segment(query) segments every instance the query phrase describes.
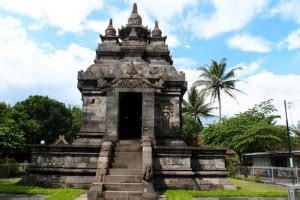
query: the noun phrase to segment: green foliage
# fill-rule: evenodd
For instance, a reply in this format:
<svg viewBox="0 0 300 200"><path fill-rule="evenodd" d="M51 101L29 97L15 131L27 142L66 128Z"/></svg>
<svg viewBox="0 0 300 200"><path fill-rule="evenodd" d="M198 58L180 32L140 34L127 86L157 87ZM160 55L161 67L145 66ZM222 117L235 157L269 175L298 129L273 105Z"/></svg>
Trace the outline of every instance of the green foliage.
<svg viewBox="0 0 300 200"><path fill-rule="evenodd" d="M206 95L211 96L212 100L218 99L219 107L219 118L221 121L221 92L223 92L233 98L235 98L233 91L243 92L236 88L236 84L239 80L235 79L235 72L236 70L240 70L242 68L234 68L226 72L226 66L227 68L226 59L224 58L218 63L217 61L213 60L210 66L205 66L200 68L201 74L195 84L197 86L203 87L203 91Z"/></svg>
<svg viewBox="0 0 300 200"><path fill-rule="evenodd" d="M197 90L195 86L193 86L188 92L188 101L184 100L183 101L183 112L189 115L199 122L198 123L202 125L202 121L201 123L200 117L206 117L213 116L211 113L214 108L214 107L211 106L211 103L205 103L205 99L204 95Z"/></svg>
<svg viewBox="0 0 300 200"><path fill-rule="evenodd" d="M56 188L58 189L50 188L46 188L27 186L21 186L17 185L17 183L20 179L15 178L13 179L2 179L0 182L0 193L11 194L43 194L47 195L46 200L72 200L81 195L85 193L86 191L82 189L66 188Z"/></svg>
<svg viewBox="0 0 300 200"><path fill-rule="evenodd" d="M196 144L197 142L197 137L198 137L201 130L202 130L202 126L196 121L195 120L195 119L188 115L183 115L183 120L182 135L184 139L187 144Z"/></svg>
<svg viewBox="0 0 300 200"><path fill-rule="evenodd" d="M69 109L72 115L72 123L71 134L68 136L72 138L67 138L69 137L65 138L69 141L71 141L75 138L77 133L79 132L81 123L81 108L77 106L72 106L70 107L69 108Z"/></svg>
<svg viewBox="0 0 300 200"><path fill-rule="evenodd" d="M23 132L19 129L17 124L12 120L8 120L7 118L4 123L0 124L0 152L2 152L2 154L7 156L13 152L20 152L23 150L25 142L25 140Z"/></svg>
<svg viewBox="0 0 300 200"><path fill-rule="evenodd" d="M240 164L240 162L238 156L234 155L230 156L227 156L226 159L226 169L227 167L229 177L236 177L236 170L235 172L236 166L239 166Z"/></svg>
<svg viewBox="0 0 300 200"><path fill-rule="evenodd" d="M48 143L52 143L57 139L59 135L65 135L67 139L72 139L72 114L68 108L62 103L47 97L43 96L31 96L24 101L16 103L12 110L10 114L12 119L17 123L19 127L24 133L26 139L26 143L40 143L41 140L45 140L47 144Z"/></svg>
<svg viewBox="0 0 300 200"><path fill-rule="evenodd" d="M294 125L290 127L290 132L295 135L299 140L300 138L300 121L298 121L297 125Z"/></svg>
<svg viewBox="0 0 300 200"><path fill-rule="evenodd" d="M230 118L224 119L219 123L211 124L207 128L203 129L202 134L205 143L214 145L233 149L238 155L241 161L241 164L243 164L242 158L243 154L252 152L273 150L277 148L281 148L286 146L287 142L287 137L285 127L281 126L275 125L275 120L281 116L274 115L270 114L276 110L272 104L270 99L257 105L245 112Z"/></svg>
<svg viewBox="0 0 300 200"><path fill-rule="evenodd" d="M200 197L287 197L288 193L286 187L263 184L251 181L247 181L234 179L230 178L229 180L235 185L237 186L237 190L221 190L221 189L205 191L201 190L169 190L165 191L165 195L167 196L167 199L174 200L192 200L193 198Z"/></svg>
<svg viewBox="0 0 300 200"><path fill-rule="evenodd" d="M65 135L66 140L70 142L74 139L80 128L81 112L80 107L72 106L66 108L65 104L44 96L31 96L23 101L17 103L12 107L4 102L0 102L0 153L3 156L8 156L12 153L20 153L24 148L25 144L40 143L41 140L45 140L48 143L52 143L61 135Z"/></svg>
<svg viewBox="0 0 300 200"><path fill-rule="evenodd" d="M3 124L7 115L8 111L9 113L10 106L4 102L0 102L0 124Z"/></svg>

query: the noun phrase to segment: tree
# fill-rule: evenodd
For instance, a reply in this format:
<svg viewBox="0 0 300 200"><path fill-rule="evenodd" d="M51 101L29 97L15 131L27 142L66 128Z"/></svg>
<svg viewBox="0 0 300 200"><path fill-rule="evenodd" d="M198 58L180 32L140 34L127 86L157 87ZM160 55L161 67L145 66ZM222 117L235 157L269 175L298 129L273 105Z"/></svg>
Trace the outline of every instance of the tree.
<svg viewBox="0 0 300 200"><path fill-rule="evenodd" d="M196 86L203 86L203 92L214 100L217 98L218 99L219 109L219 120L221 120L221 93L223 90L226 94L235 99L235 97L233 93L232 92L234 91L243 92L236 88L236 82L240 80L235 79L235 72L236 70L240 70L242 68L234 68L226 72L226 60L224 57L219 64L216 60L212 60L212 64L209 66L204 66L200 68L201 74L198 79L195 83Z"/></svg>
<svg viewBox="0 0 300 200"><path fill-rule="evenodd" d="M188 101L184 100L183 101L183 112L188 114L196 120L198 121L198 122L202 127L202 123L200 119L200 116L205 117L213 116L211 113L211 112L214 108L215 107L211 107L211 103L205 103L205 99L204 95L199 92L195 86L192 86L189 92L188 93Z"/></svg>
<svg viewBox="0 0 300 200"><path fill-rule="evenodd" d="M21 152L23 149L25 144L25 140L23 132L19 129L16 123L12 120L5 120L5 122L1 124L0 125L0 154L1 154L8 157L11 153Z"/></svg>
<svg viewBox="0 0 300 200"><path fill-rule="evenodd" d="M300 138L300 121L298 121L297 125L292 125L290 128L290 132L294 134L299 140Z"/></svg>
<svg viewBox="0 0 300 200"><path fill-rule="evenodd" d="M72 125L70 137L72 138L66 138L70 140L68 141L72 141L75 138L77 133L79 132L81 123L81 108L77 106L70 106L69 109L72 115Z"/></svg>
<svg viewBox="0 0 300 200"><path fill-rule="evenodd" d="M31 96L24 101L16 103L16 104L12 109L10 113L10 118L15 121L18 125L19 129L23 131L27 143L34 144L40 143L41 140L45 140L47 144L55 141L60 135L65 135L67 139L72 139L72 114L68 108L62 103L50 98L43 96L39 96Z"/></svg>
<svg viewBox="0 0 300 200"><path fill-rule="evenodd" d="M203 127L196 121L195 120L195 119L188 115L184 114L183 117L183 121L182 134L183 138L187 144L193 144L197 143L197 138L199 134Z"/></svg>
<svg viewBox="0 0 300 200"><path fill-rule="evenodd" d="M0 102L0 124L4 123L5 118L8 112L9 112L10 106L4 102Z"/></svg>
<svg viewBox="0 0 300 200"><path fill-rule="evenodd" d="M271 114L276 110L272 104L270 99L257 105L245 112L237 115L233 117L224 119L219 123L212 124L207 127L203 129L202 134L205 143L217 146L234 149L238 156L242 165L244 164L243 155L246 153L261 151L267 151L287 147L287 137L286 130L284 126L275 125L275 120L281 117L279 116Z"/></svg>

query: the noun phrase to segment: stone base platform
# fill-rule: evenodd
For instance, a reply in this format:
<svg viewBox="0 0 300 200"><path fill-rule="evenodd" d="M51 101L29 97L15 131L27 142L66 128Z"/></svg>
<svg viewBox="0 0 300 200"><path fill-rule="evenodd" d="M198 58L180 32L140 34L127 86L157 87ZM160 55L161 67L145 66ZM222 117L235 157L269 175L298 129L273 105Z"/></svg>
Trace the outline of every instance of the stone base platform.
<svg viewBox="0 0 300 200"><path fill-rule="evenodd" d="M175 189L203 189L207 190L210 189L237 189L226 178L228 173L225 166L225 157L226 153L224 149L219 149L207 148L184 146L156 146L154 149L153 159L154 177L154 187L156 190Z"/></svg>
<svg viewBox="0 0 300 200"><path fill-rule="evenodd" d="M85 188L89 188L91 183L95 182L95 178L99 154L102 145L91 145L69 144L67 145L36 145L32 146L32 159L28 169L27 169L29 173L23 177L19 184L26 185L33 185L47 187L64 187Z"/></svg>

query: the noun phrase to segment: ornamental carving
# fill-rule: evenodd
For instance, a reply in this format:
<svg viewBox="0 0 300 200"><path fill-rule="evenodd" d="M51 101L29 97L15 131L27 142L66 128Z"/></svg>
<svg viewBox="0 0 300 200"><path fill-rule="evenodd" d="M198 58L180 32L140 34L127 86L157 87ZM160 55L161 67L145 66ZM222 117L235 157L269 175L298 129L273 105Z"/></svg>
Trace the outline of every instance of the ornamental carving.
<svg viewBox="0 0 300 200"><path fill-rule="evenodd" d="M103 89L104 87L111 88L158 88L156 89L162 88L162 84L161 82L157 82L154 84L147 80L144 76L140 75L136 74L138 75L124 75L119 78L117 78L112 81L101 86Z"/></svg>
<svg viewBox="0 0 300 200"><path fill-rule="evenodd" d="M174 99L170 98L161 98L156 100L156 122L157 126L160 131L170 131L174 129L175 125L175 111L174 106L175 104Z"/></svg>

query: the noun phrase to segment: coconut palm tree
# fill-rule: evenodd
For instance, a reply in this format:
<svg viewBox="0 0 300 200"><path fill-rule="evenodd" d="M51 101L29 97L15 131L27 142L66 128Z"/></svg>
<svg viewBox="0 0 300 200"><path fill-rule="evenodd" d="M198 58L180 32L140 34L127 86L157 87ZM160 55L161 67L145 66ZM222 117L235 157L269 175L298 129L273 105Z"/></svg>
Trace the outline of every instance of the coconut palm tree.
<svg viewBox="0 0 300 200"><path fill-rule="evenodd" d="M202 123L200 119L201 115L203 117L215 116L211 114L211 111L216 108L211 106L211 103L205 103L205 99L204 95L197 90L196 86L192 86L190 90L188 92L188 101L184 100L183 101L183 112L188 114L198 121L198 123L202 125Z"/></svg>
<svg viewBox="0 0 300 200"><path fill-rule="evenodd" d="M233 91L237 91L243 93L243 92L236 88L236 82L241 80L239 80L235 79L235 71L241 69L240 67L231 69L227 73L226 71L226 67L227 67L225 58L224 58L218 63L217 61L213 60L210 66L205 65L199 69L202 72L198 79L194 84L197 86L201 86L205 95L211 96L212 100L218 99L219 109L219 120L221 120L221 93L222 91L226 94L235 99L235 97L233 93Z"/></svg>
<svg viewBox="0 0 300 200"><path fill-rule="evenodd" d="M290 127L290 131L299 139L300 139L300 121L298 121L297 125L293 125Z"/></svg>

